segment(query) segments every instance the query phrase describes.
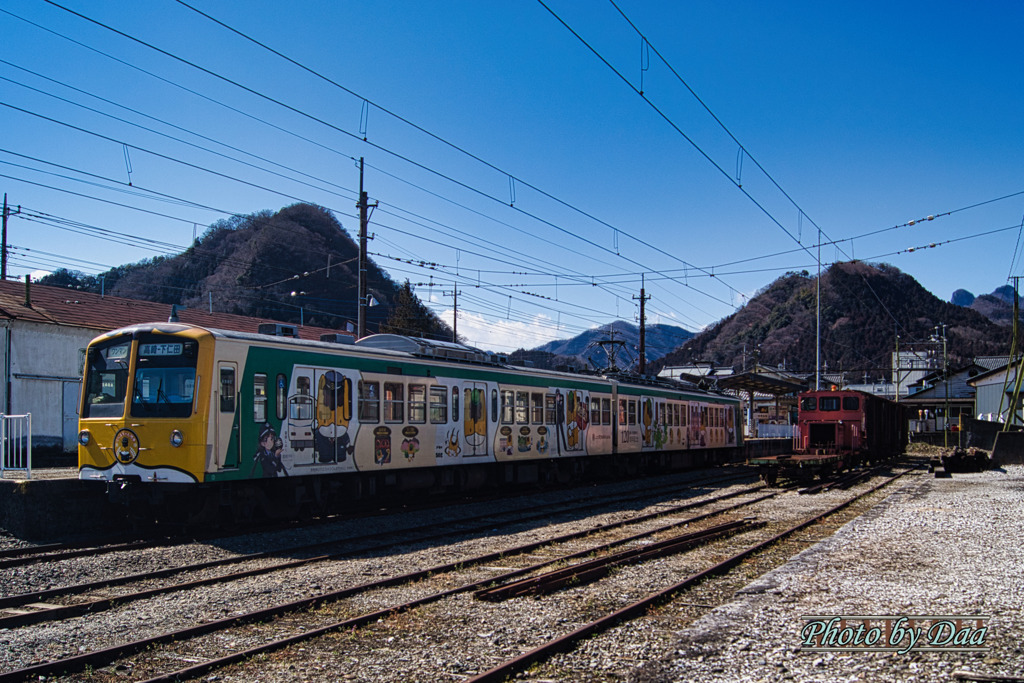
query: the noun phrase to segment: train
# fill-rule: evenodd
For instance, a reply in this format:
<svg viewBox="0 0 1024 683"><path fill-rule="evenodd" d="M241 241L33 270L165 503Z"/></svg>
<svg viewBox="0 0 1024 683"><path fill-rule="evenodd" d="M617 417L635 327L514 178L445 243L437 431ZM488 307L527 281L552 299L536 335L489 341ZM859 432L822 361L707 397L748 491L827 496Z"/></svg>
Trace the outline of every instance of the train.
<svg viewBox="0 0 1024 683"><path fill-rule="evenodd" d="M371 335L358 340L332 334L320 341L297 339L288 326L248 333L167 322L131 325L98 336L87 347L81 397L78 445L79 479L106 482L108 499L148 514L216 518L284 517L342 509L351 501L415 490L456 491L508 485L574 481L596 467L614 473L709 465L736 458L742 443L739 399L677 382L618 375L550 371L508 364L508 358L460 344L387 334Z"/></svg>
<svg viewBox="0 0 1024 683"><path fill-rule="evenodd" d="M808 391L798 394L798 415L792 454L748 458L748 464L757 467L761 479L774 485L779 477L805 479L864 464L883 461L902 454L908 443L908 417L905 405L858 390L833 390Z"/></svg>

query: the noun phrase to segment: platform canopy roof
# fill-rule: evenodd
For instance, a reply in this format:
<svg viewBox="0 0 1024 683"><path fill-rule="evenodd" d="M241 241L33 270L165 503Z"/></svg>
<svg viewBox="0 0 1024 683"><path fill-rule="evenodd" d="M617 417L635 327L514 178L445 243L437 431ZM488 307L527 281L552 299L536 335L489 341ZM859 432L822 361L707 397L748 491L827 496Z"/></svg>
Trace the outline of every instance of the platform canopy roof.
<svg viewBox="0 0 1024 683"><path fill-rule="evenodd" d="M746 391L777 396L796 393L807 389L807 384L791 379L786 379L774 374L753 372L745 372L720 378L717 383L718 388L739 391Z"/></svg>

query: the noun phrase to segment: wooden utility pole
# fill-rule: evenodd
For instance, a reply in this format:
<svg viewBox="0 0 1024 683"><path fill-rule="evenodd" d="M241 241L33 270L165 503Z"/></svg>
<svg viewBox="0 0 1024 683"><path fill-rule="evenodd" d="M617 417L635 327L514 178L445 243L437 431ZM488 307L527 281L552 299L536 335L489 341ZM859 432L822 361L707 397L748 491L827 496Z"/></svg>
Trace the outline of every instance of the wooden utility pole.
<svg viewBox="0 0 1024 683"><path fill-rule="evenodd" d="M638 368L639 374L644 375L646 372L646 359L645 328L646 324L645 317L645 303L650 297L645 295L644 276L642 273L642 284L639 297L633 296L634 300L639 299L640 303L639 336L639 355Z"/></svg>
<svg viewBox="0 0 1024 683"><path fill-rule="evenodd" d="M369 209L377 207L377 203L369 205L367 193L363 190L364 168L364 160L361 156L359 163L360 174L359 189L359 201L357 205L360 212L358 277L358 290L357 339L366 336L366 310L368 303L367 280L367 228L369 217Z"/></svg>

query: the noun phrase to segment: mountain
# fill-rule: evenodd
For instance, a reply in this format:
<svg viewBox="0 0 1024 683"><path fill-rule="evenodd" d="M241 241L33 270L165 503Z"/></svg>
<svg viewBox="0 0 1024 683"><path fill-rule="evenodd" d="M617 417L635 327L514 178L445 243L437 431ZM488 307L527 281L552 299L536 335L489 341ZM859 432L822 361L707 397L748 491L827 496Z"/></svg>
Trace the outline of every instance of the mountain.
<svg viewBox="0 0 1024 683"><path fill-rule="evenodd" d="M211 306L217 311L338 329L357 319L359 247L327 209L309 204L294 204L275 213L266 211L216 222L184 253L117 267L96 277L60 270L41 280L42 284L78 287L99 293L101 286L109 294L200 308ZM415 297L408 283L398 285L370 260L367 265L368 292L379 305L367 309L367 331L383 331L451 340L453 331Z"/></svg>
<svg viewBox="0 0 1024 683"><path fill-rule="evenodd" d="M946 351L953 367L976 356L1008 354L1010 336L1006 330L975 310L939 300L908 275L891 266L854 261L832 265L821 277L821 351L823 367L831 371L851 371L879 373L890 367L898 333L902 349L928 342L938 325L946 324ZM756 357L760 363L812 371L815 366L816 308L816 280L805 272L786 274L760 291L742 308L690 340L684 346L652 364L656 368L702 360L741 369Z"/></svg>
<svg viewBox="0 0 1024 683"><path fill-rule="evenodd" d="M615 355L615 363L620 369L635 368L639 353L639 327L629 322L617 321L582 333L570 339L549 342L530 351L519 351L512 355L512 361L530 360L538 367L552 367L567 365L578 369L587 368L605 368L609 366L608 352L599 343L611 339L622 343ZM657 324L647 326L645 333L646 357L649 363L677 348L687 340L693 337L693 333L677 326Z"/></svg>
<svg viewBox="0 0 1024 683"><path fill-rule="evenodd" d="M990 294L984 294L976 297L966 290L956 290L953 294L952 303L973 309L999 325L1012 326L1014 290L1011 286L1005 285L996 289Z"/></svg>

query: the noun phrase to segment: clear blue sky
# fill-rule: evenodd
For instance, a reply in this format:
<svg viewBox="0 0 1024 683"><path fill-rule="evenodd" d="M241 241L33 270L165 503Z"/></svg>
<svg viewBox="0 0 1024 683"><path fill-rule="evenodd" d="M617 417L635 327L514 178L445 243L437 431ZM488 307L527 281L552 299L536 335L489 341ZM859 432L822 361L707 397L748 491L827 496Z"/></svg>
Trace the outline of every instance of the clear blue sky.
<svg viewBox="0 0 1024 683"><path fill-rule="evenodd" d="M380 204L371 221L373 259L396 278L422 284L416 292L450 322L453 284L459 285L459 331L470 343L506 352L617 319L636 320L641 273L645 273L649 320L695 329L716 322L787 270L814 270L819 226L823 233L822 262L855 258L894 264L944 300L957 288L989 293L1023 270L1015 255L1024 203L1024 193L1020 36L1024 3L618 2L530 2L293 2L189 0L189 4L327 78L333 85L172 0L61 2L66 8L212 72L206 73L42 0L7 0L0 8L0 130L0 188L23 213L9 221L12 275L64 267L91 273L183 247L215 220L309 200L332 209L352 236L356 231L357 158L366 157L366 191ZM97 227L143 239L97 238ZM396 259L435 262L432 271Z"/></svg>

